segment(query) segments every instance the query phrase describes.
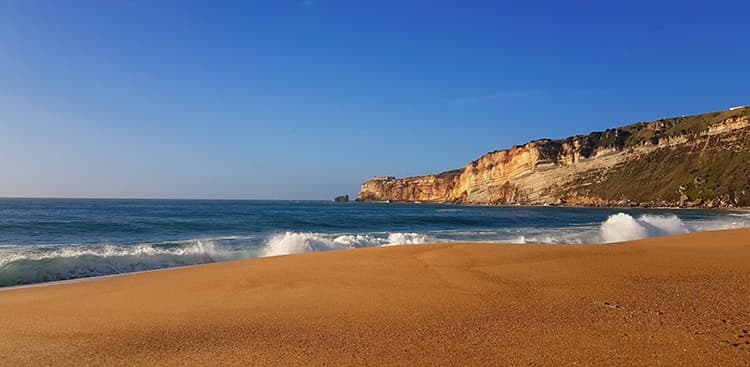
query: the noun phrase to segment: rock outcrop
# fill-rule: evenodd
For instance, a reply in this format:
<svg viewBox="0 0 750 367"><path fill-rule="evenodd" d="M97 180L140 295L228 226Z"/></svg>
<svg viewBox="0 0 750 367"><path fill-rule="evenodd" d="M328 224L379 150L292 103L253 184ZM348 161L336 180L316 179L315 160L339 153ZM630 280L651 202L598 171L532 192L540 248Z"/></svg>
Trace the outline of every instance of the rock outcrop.
<svg viewBox="0 0 750 367"><path fill-rule="evenodd" d="M470 163L465 168L434 175L404 178L380 176L363 183L357 201L425 202L512 205L556 205L670 207L686 206L719 207L750 206L750 108L744 107L727 111L637 123L623 127L558 140L542 139L508 149L491 152Z"/></svg>
<svg viewBox="0 0 750 367"><path fill-rule="evenodd" d="M349 196L347 195L343 195L335 197L333 201L336 202L340 202L344 203L349 202Z"/></svg>

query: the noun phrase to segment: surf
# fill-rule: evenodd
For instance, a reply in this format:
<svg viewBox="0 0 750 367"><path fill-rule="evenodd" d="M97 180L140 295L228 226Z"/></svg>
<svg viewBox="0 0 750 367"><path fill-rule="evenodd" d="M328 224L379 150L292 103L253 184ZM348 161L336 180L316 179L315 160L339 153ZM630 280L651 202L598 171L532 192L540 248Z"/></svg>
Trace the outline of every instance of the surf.
<svg viewBox="0 0 750 367"><path fill-rule="evenodd" d="M569 208L502 207L446 205L382 205L358 203L339 205L324 202L240 201L177 201L0 199L0 286L8 286L111 275L258 257L400 245L453 242L538 244L605 244L651 237L710 230L750 227L750 215L744 212L685 210L625 210Z"/></svg>

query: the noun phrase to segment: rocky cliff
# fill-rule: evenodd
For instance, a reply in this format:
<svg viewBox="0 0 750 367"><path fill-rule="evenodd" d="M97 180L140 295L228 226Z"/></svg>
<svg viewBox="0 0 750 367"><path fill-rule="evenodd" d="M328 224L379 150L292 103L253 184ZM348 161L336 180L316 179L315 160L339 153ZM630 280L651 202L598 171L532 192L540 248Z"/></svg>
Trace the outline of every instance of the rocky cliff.
<svg viewBox="0 0 750 367"><path fill-rule="evenodd" d="M542 139L508 149L491 152L470 163L465 168L434 175L407 178L377 177L363 183L357 201L432 202L487 204L622 206L687 206L720 207L750 206L750 107L743 107L726 111L637 123L622 127L558 140Z"/></svg>

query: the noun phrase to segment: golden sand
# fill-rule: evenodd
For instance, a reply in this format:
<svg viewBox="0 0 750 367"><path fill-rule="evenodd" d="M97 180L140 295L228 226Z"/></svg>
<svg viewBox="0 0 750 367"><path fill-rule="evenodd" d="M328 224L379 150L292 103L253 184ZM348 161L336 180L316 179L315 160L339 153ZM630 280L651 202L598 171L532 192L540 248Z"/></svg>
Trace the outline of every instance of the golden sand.
<svg viewBox="0 0 750 367"><path fill-rule="evenodd" d="M387 247L263 258L0 292L0 364L11 366L42 365L56 366L203 365L550 365L750 366L750 229L728 231L700 233L611 245L498 245L452 244Z"/></svg>

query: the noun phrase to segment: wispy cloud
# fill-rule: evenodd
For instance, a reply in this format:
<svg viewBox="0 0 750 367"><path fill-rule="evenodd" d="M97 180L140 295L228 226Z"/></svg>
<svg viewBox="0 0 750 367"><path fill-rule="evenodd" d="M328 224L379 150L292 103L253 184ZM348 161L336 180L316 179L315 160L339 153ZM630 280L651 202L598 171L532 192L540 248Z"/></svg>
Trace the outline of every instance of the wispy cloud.
<svg viewBox="0 0 750 367"><path fill-rule="evenodd" d="M476 95L460 97L451 99L450 102L463 103L478 103L489 102L508 99L517 98L539 96L546 93L542 90L535 89L533 90L529 90L507 91L481 95Z"/></svg>

